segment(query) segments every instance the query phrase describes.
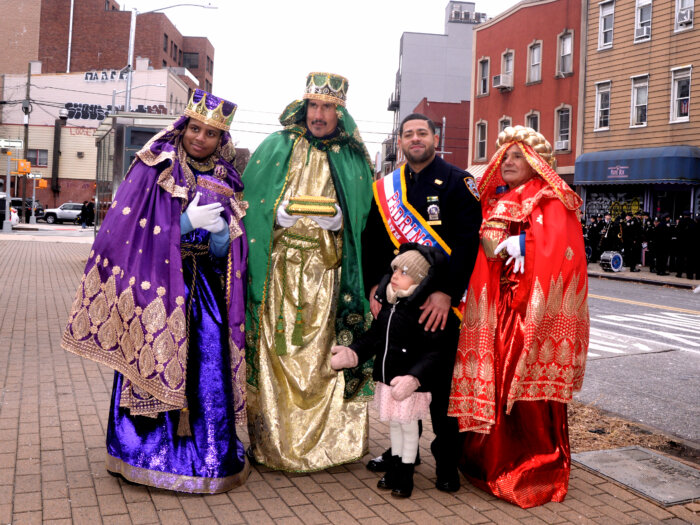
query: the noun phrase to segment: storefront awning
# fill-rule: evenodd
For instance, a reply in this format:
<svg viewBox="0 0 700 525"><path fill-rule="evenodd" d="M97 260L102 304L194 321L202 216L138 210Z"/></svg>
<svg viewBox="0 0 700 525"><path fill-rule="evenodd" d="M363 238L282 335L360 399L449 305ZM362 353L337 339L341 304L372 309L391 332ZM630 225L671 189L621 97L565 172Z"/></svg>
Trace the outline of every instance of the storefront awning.
<svg viewBox="0 0 700 525"><path fill-rule="evenodd" d="M681 145L675 146L602 151L581 154L575 162L574 185L667 183L700 185L700 147Z"/></svg>

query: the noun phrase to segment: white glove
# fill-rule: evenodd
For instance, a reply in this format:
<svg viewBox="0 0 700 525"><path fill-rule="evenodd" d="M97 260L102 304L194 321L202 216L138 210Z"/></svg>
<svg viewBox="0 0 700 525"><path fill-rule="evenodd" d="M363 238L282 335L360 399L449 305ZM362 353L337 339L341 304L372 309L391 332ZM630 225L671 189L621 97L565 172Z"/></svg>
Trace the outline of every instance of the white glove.
<svg viewBox="0 0 700 525"><path fill-rule="evenodd" d="M202 226L202 228L212 233L218 233L222 231L227 228L227 223L223 217L218 217L218 221L211 225L206 226Z"/></svg>
<svg viewBox="0 0 700 525"><path fill-rule="evenodd" d="M335 205L336 213L333 217L319 216L308 216L313 220L322 228L329 231L337 231L341 229L342 223L342 213L338 205Z"/></svg>
<svg viewBox="0 0 700 525"><path fill-rule="evenodd" d="M344 368L355 368L358 364L358 356L353 350L345 346L336 345L331 348L332 357L331 360L331 368L334 370L340 370Z"/></svg>
<svg viewBox="0 0 700 525"><path fill-rule="evenodd" d="M392 386L391 391L392 397L397 401L401 401L407 398L416 391L420 384L419 380L415 376L407 375L402 376L397 376L392 379L390 385Z"/></svg>
<svg viewBox="0 0 700 525"><path fill-rule="evenodd" d="M520 248L520 240L519 236L510 236L499 244L494 251L495 254L499 254L504 248L510 257L506 260L506 265L511 264L514 260L513 271L516 272L524 273L524 257L521 253Z"/></svg>
<svg viewBox="0 0 700 525"><path fill-rule="evenodd" d="M288 228L294 225L299 218L299 216L294 216L287 213L286 208L290 202L288 200L284 200L279 206L277 210L277 223L284 228Z"/></svg>
<svg viewBox="0 0 700 525"><path fill-rule="evenodd" d="M216 231L221 231L221 223L223 220L220 215L223 210L223 206L219 203L214 203L198 206L201 195L198 191L188 206L185 212L191 224L194 229L201 228L205 229L209 231L214 231L212 228L219 228Z"/></svg>

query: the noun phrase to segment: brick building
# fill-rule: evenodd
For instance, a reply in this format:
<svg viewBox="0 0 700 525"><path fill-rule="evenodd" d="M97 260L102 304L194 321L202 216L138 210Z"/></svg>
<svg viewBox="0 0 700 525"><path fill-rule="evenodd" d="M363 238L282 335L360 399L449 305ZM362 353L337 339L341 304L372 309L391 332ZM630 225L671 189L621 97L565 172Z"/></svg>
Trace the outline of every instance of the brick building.
<svg viewBox="0 0 700 525"><path fill-rule="evenodd" d="M554 146L557 162L557 171L565 181L572 185L576 154L580 151L577 129L580 125L579 90L584 75L581 54L581 35L586 33L582 15L585 2L581 0L524 0L504 12L474 29L472 101L469 127L472 131L470 172L479 176L496 150L496 139L501 130L510 125L525 125L540 131Z"/></svg>
<svg viewBox="0 0 700 525"><path fill-rule="evenodd" d="M4 49L12 49L13 53L3 53L0 57L0 73L26 73L28 61L41 60L43 73L54 73L111 69L120 70L127 65L131 17L131 11L120 11L120 6L112 0L82 0L74 2L71 21L71 0L24 0L20 2L7 2L0 20L0 43L4 44ZM206 37L183 37L164 12L138 14L136 18L134 57L147 57L153 69L174 68L189 88L200 87L211 92L213 82L214 48Z"/></svg>

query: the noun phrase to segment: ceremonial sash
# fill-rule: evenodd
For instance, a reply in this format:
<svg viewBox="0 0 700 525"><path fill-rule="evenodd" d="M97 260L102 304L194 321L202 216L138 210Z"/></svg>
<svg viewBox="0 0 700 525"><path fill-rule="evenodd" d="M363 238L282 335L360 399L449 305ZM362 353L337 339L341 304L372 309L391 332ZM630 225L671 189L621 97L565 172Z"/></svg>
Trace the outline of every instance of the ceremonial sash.
<svg viewBox="0 0 700 525"><path fill-rule="evenodd" d="M392 241L397 248L404 243L411 242L424 245L438 247L449 257L451 253L451 249L447 244L417 211L406 201L405 164L390 174L373 183L373 189L374 197L384 224ZM461 320L465 298L463 297L458 308L452 308Z"/></svg>

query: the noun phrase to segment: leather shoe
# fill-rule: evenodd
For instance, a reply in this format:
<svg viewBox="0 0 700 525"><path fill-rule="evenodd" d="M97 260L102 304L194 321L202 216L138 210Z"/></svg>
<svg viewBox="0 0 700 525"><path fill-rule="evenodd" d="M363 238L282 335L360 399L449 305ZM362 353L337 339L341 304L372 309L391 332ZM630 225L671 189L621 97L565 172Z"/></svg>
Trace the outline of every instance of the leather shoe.
<svg viewBox="0 0 700 525"><path fill-rule="evenodd" d="M444 479L438 478L435 483L435 487L439 490L443 492L453 493L459 490L461 485L459 479Z"/></svg>
<svg viewBox="0 0 700 525"><path fill-rule="evenodd" d="M390 447L383 453L379 456L372 459L367 463L366 468L373 472L385 472L388 470L390 458L392 457L392 451ZM419 452L414 463L415 466L420 465L421 462Z"/></svg>

